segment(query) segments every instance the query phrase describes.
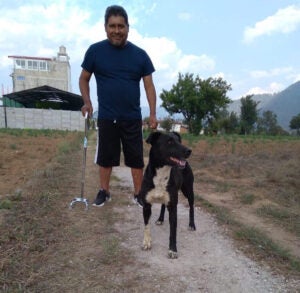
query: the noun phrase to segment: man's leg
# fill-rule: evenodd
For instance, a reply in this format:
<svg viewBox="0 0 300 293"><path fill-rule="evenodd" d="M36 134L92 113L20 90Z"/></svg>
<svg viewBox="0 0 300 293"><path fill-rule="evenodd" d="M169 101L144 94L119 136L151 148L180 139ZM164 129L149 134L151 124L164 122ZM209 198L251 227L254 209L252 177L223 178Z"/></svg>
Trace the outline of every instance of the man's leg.
<svg viewBox="0 0 300 293"><path fill-rule="evenodd" d="M100 182L100 189L104 189L108 194L109 192L109 190L110 186L109 186L111 174L112 172L112 167L104 167L100 166L99 168Z"/></svg>
<svg viewBox="0 0 300 293"><path fill-rule="evenodd" d="M99 169L100 185L100 189L93 203L94 206L98 206L99 207L103 206L106 201L110 201L111 199L109 192L109 186L110 178L112 170L112 167L101 167L100 165Z"/></svg>
<svg viewBox="0 0 300 293"><path fill-rule="evenodd" d="M136 195L140 192L143 178L143 168L131 168L131 172L133 181L134 189L134 194Z"/></svg>

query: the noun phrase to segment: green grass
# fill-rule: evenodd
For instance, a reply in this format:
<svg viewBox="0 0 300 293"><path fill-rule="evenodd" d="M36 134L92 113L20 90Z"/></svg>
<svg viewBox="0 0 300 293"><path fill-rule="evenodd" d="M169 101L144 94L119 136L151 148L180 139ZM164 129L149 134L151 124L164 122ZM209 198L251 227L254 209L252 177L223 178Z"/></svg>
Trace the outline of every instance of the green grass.
<svg viewBox="0 0 300 293"><path fill-rule="evenodd" d="M17 150L17 145L15 144L10 144L9 148L13 150Z"/></svg>
<svg viewBox="0 0 300 293"><path fill-rule="evenodd" d="M256 210L256 213L261 217L267 218L272 220L273 222L275 221L278 225L283 226L288 230L293 233L300 237L300 215L293 212L284 208L280 208L270 205L264 205Z"/></svg>
<svg viewBox="0 0 300 293"><path fill-rule="evenodd" d="M240 201L242 204L246 204L249 205L253 204L254 200L255 200L255 196L253 194L245 193L247 194L242 194L240 197Z"/></svg>
<svg viewBox="0 0 300 293"><path fill-rule="evenodd" d="M18 137L22 137L26 136L37 137L42 136L51 137L55 137L66 136L71 132L69 131L62 130L42 129L22 129L4 128L0 128L0 134L7 134Z"/></svg>
<svg viewBox="0 0 300 293"><path fill-rule="evenodd" d="M217 182L216 186L215 187L215 191L219 193L224 193L228 192L231 188L231 184L225 181L223 182Z"/></svg>
<svg viewBox="0 0 300 293"><path fill-rule="evenodd" d="M213 204L206 200L202 197L197 195L195 195L195 199L196 203L197 201L201 203L202 206L207 209L210 213L214 214L220 224L225 224L229 225L238 226L238 224L231 215L228 209L223 207L219 207Z"/></svg>
<svg viewBox="0 0 300 293"><path fill-rule="evenodd" d="M7 199L3 199L1 200L0 201L0 211L2 208L2 210L6 209L8 210L13 208L13 202L11 200Z"/></svg>
<svg viewBox="0 0 300 293"><path fill-rule="evenodd" d="M268 255L268 257L272 257L282 261L287 261L287 260L291 261L292 259L289 252L273 242L270 238L266 236L267 235L256 228L252 227L247 227L246 225L242 225L240 228L235 231L235 234L238 239L246 241L255 247L259 253Z"/></svg>

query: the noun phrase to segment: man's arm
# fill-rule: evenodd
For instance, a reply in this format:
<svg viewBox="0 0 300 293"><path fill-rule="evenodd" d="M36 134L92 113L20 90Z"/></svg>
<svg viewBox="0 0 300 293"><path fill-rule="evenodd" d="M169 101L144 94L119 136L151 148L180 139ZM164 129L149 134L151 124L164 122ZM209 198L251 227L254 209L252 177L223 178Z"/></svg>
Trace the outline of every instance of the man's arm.
<svg viewBox="0 0 300 293"><path fill-rule="evenodd" d="M150 75L144 76L143 79L144 86L150 110L150 116L149 118L150 128L155 129L157 128L158 122L157 124L156 111L156 92L152 77L151 73Z"/></svg>
<svg viewBox="0 0 300 293"><path fill-rule="evenodd" d="M79 87L82 97L84 104L81 109L83 116L85 116L86 111L89 115L91 117L93 113L93 108L90 97L90 89L89 82L92 74L84 69L83 68L79 78Z"/></svg>

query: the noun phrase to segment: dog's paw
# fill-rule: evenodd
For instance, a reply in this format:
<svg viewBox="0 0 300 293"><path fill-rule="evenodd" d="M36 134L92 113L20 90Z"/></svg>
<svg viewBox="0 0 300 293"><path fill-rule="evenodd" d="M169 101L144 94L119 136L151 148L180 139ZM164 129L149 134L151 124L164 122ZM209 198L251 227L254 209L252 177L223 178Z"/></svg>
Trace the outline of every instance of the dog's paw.
<svg viewBox="0 0 300 293"><path fill-rule="evenodd" d="M154 223L156 223L156 225L162 225L163 223L163 221L158 220Z"/></svg>
<svg viewBox="0 0 300 293"><path fill-rule="evenodd" d="M170 250L168 252L168 258L173 259L177 259L178 257L178 253L174 251Z"/></svg>
<svg viewBox="0 0 300 293"><path fill-rule="evenodd" d="M142 247L143 250L150 250L151 248L151 242L148 242L144 241Z"/></svg>
<svg viewBox="0 0 300 293"><path fill-rule="evenodd" d="M151 239L150 226L148 225L146 225L144 231L143 245L142 248L144 250L150 250L151 248Z"/></svg>
<svg viewBox="0 0 300 293"><path fill-rule="evenodd" d="M196 230L196 226L194 225L189 225L189 230L191 231L195 231Z"/></svg>

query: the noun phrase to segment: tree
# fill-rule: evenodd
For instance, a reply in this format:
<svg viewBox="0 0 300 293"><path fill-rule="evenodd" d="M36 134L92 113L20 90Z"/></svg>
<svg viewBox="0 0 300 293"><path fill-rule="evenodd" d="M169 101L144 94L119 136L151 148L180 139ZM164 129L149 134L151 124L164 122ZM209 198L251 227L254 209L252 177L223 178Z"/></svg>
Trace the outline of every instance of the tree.
<svg viewBox="0 0 300 293"><path fill-rule="evenodd" d="M292 117L292 119L291 119L289 127L292 129L295 129L297 131L297 135L300 135L300 113L297 115Z"/></svg>
<svg viewBox="0 0 300 293"><path fill-rule="evenodd" d="M247 95L246 97L242 98L241 99L241 113L240 117L241 125L241 134L248 134L253 130L254 126L254 125L257 121L258 115L257 104L258 106L259 102L257 102L252 99L253 95Z"/></svg>
<svg viewBox="0 0 300 293"><path fill-rule="evenodd" d="M238 133L240 128L240 124L238 116L235 112L231 112L229 115L227 111L225 112L227 112L226 116L223 116L220 121L220 129L227 134L229 134Z"/></svg>
<svg viewBox="0 0 300 293"><path fill-rule="evenodd" d="M168 132L172 129L173 122L174 122L172 118L170 117L168 117L163 120L162 121L160 124L160 126Z"/></svg>
<svg viewBox="0 0 300 293"><path fill-rule="evenodd" d="M231 89L231 85L229 85L221 78L210 78L203 80L198 77L194 78L193 75L188 73L184 75L180 73L176 85L173 85L170 91L163 90L160 97L163 102L162 105L171 116L176 113L180 113L184 116L185 120L189 127L190 132L194 134L199 134L204 120L208 123L218 116L218 114L226 105L230 103L230 99L226 95L227 91Z"/></svg>
<svg viewBox="0 0 300 293"><path fill-rule="evenodd" d="M275 135L279 134L280 130L280 126L277 123L277 116L274 112L270 111L264 111L261 118L260 116L257 121L257 132L260 133L264 133L270 135Z"/></svg>

